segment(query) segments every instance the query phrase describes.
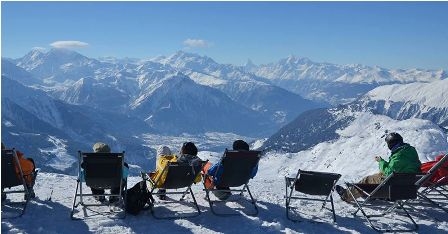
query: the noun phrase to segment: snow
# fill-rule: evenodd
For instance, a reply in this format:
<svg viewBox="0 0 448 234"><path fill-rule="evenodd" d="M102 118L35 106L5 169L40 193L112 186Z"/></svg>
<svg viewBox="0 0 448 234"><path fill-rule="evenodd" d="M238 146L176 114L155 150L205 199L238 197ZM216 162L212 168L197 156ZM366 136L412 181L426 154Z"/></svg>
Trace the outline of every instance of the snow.
<svg viewBox="0 0 448 234"><path fill-rule="evenodd" d="M367 93L366 96L373 100L386 100L394 102L402 102L407 103L418 104L424 107L429 107L448 108L448 79L443 79L445 80L440 80L429 83L414 83L402 85L397 84L384 86L379 87Z"/></svg>
<svg viewBox="0 0 448 234"><path fill-rule="evenodd" d="M69 168L76 160L67 152L67 148L66 141L62 139L60 139L54 136L49 136L48 141L55 146L51 148L42 149L38 149L41 150L39 151L50 156L54 156L47 165L51 167L58 170L63 171Z"/></svg>
<svg viewBox="0 0 448 234"><path fill-rule="evenodd" d="M147 210L137 216L128 215L123 221L101 216L96 216L80 221L72 221L69 217L76 185L76 177L59 174L40 172L35 187L37 198L31 201L24 216L17 219L2 220L2 232L7 233L177 233L337 233L343 232L356 233L375 233L364 221L363 217L353 217L352 212L356 209L351 205L343 202L336 193L334 194L337 222L332 224L330 212L319 213L315 203L305 202L300 207L305 221L296 223L286 220L284 202L284 176L295 176L298 169L333 172L341 173L343 177L337 183L342 184L347 181L355 181L378 170L373 158L377 154L387 159L388 151L382 137L386 130L400 132L406 141L416 147L422 161L431 160L438 154L448 149L447 136L438 126L426 120L414 119L399 121L383 116L364 113L360 113L352 124L338 132L340 138L331 142L323 142L308 150L290 154L271 152L266 154L260 161L258 175L248 184L260 210L259 215L254 217L243 214L230 217L221 217L212 214L204 197L205 193L201 184L195 184L192 188L203 214L193 218L173 220L162 220L154 219ZM448 229L448 220L446 214L422 203L411 210L411 214L420 226L419 233L446 233ZM198 156L217 163L223 152L207 151L200 151ZM174 139L169 137L156 139L164 144L171 142L174 146L189 138L188 134ZM386 224L405 227L395 219L387 218L382 220ZM208 133L209 138L215 137L217 142L221 137L235 136L218 133ZM129 177L128 189L140 180L138 177ZM147 135L149 141L157 136ZM214 144L211 139L207 144ZM253 144L258 145L262 139ZM155 144L154 139L149 144ZM319 221L324 223L317 223L313 221Z"/></svg>

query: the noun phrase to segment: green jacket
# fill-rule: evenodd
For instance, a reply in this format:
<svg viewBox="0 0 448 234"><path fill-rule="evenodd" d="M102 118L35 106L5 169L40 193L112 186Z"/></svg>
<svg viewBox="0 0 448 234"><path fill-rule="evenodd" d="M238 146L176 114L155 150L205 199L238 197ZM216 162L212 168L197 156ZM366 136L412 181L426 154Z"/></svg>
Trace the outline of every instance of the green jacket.
<svg viewBox="0 0 448 234"><path fill-rule="evenodd" d="M408 144L403 144L397 148L392 150L391 155L388 162L383 159L380 160L379 165L380 170L385 176L389 176L393 172L416 173L420 173L421 162L420 161L417 153L414 147L413 147Z"/></svg>

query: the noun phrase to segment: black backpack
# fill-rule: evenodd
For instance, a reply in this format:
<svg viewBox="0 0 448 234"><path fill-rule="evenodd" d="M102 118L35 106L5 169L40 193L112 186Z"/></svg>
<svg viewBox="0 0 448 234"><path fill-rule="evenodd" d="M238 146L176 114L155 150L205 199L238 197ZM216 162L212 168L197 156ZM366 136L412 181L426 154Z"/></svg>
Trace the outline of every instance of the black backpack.
<svg viewBox="0 0 448 234"><path fill-rule="evenodd" d="M148 189L145 181L141 181L133 186L132 188L127 190L126 199L126 211L131 214L134 215L138 215L140 211L145 210L147 210L153 203L154 199ZM148 204L149 205L148 207L144 207Z"/></svg>

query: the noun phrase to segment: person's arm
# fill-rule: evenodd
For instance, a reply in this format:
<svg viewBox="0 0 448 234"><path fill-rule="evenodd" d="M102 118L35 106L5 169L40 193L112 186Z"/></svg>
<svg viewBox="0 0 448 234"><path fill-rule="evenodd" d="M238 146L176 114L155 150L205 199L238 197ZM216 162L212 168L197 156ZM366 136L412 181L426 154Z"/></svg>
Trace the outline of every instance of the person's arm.
<svg viewBox="0 0 448 234"><path fill-rule="evenodd" d="M206 173L207 174L211 176L214 176L218 167L218 163L217 163L215 164L214 164L210 167Z"/></svg>
<svg viewBox="0 0 448 234"><path fill-rule="evenodd" d="M254 178L257 173L258 169L258 162L257 164L253 169L251 174L251 178Z"/></svg>
<svg viewBox="0 0 448 234"><path fill-rule="evenodd" d="M389 175L395 171L397 171L397 161L398 161L397 157L391 157L389 162L388 162L383 159L380 160L379 164L380 170L383 174L388 175Z"/></svg>

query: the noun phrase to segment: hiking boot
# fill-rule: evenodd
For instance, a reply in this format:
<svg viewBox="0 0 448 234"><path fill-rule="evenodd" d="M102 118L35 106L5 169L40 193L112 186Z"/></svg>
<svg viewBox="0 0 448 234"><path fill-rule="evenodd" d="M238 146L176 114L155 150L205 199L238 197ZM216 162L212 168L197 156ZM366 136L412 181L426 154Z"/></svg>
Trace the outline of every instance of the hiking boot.
<svg viewBox="0 0 448 234"><path fill-rule="evenodd" d="M231 188L227 187L216 187L217 190L212 190L212 193L220 200L226 200L230 197L232 193L229 191L221 191L224 190L228 190Z"/></svg>
<svg viewBox="0 0 448 234"><path fill-rule="evenodd" d="M94 196L94 199L102 203L105 202L106 199L105 196Z"/></svg>
<svg viewBox="0 0 448 234"><path fill-rule="evenodd" d="M158 193L160 193L158 196L159 199L162 200L166 200L167 197L165 193L167 191L164 189L160 189L159 188Z"/></svg>
<svg viewBox="0 0 448 234"><path fill-rule="evenodd" d="M340 185L336 185L335 188L336 191L339 195L342 201L349 203L351 203L351 199L348 198L348 194L346 189L345 189L341 186Z"/></svg>
<svg viewBox="0 0 448 234"><path fill-rule="evenodd" d="M345 190L342 186L338 185L336 185L335 188L336 192L342 197L344 195L345 191Z"/></svg>

